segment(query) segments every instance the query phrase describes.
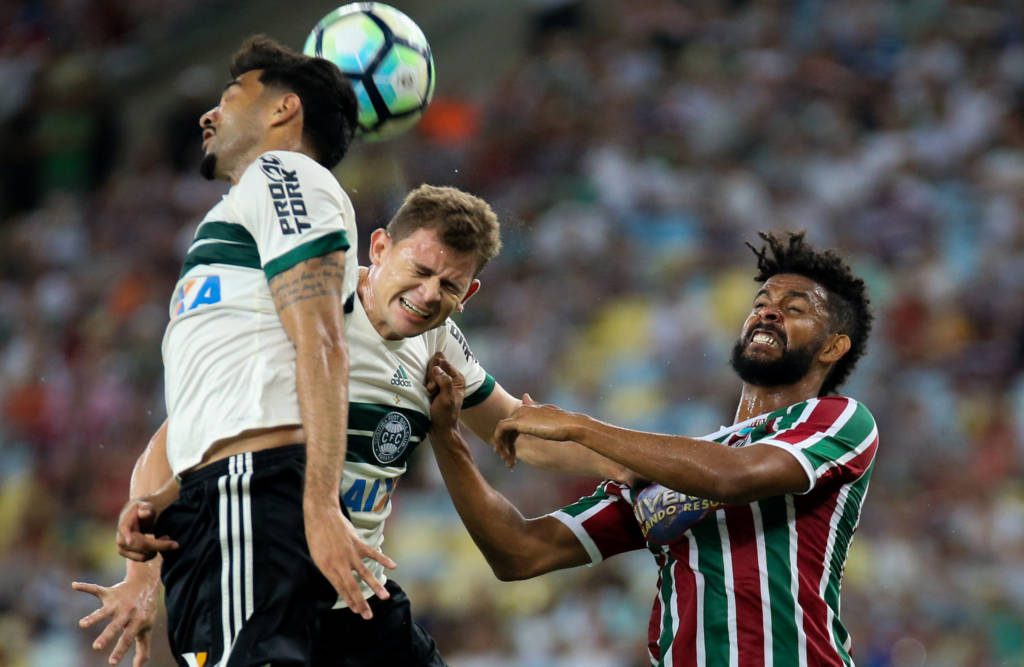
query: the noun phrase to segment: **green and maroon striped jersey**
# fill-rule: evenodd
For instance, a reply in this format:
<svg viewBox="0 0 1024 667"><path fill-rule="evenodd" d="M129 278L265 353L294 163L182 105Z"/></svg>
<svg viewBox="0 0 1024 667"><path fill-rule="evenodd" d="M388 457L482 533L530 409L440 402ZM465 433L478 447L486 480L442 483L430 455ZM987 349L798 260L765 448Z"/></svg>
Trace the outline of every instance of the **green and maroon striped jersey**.
<svg viewBox="0 0 1024 667"><path fill-rule="evenodd" d="M633 491L622 485L604 481L594 494L551 514L572 529L594 562L631 549L649 548L659 567L658 589L649 624L649 648L652 665L668 667L741 666L853 665L848 632L840 621L840 583L852 537L858 523L877 449L877 429L871 413L857 401L842 396L809 400L717 431L703 439L731 446L762 444L780 447L793 454L808 474L808 490L722 508L692 527L679 541L665 547L646 543L632 511Z"/></svg>

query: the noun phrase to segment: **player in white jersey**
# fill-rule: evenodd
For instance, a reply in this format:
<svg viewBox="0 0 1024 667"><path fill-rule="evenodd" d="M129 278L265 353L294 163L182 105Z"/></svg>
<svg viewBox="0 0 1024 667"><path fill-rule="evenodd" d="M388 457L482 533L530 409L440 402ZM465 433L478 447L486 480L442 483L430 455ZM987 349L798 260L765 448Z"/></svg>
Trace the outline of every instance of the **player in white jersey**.
<svg viewBox="0 0 1024 667"><path fill-rule="evenodd" d="M357 278L356 229L350 201L330 172L347 151L356 123L356 99L350 84L333 64L288 50L265 36L248 39L232 60L231 76L218 105L201 116L204 176L229 181L233 187L200 223L171 302L171 318L163 342L168 420L158 435L173 473L158 490L129 504L124 513L146 529L159 514L166 552L161 569L166 591L170 642L178 664L261 665L307 664L318 607L329 608L340 594L364 618L372 615L358 584L361 577L381 597L389 595L362 563L365 557L393 566L392 561L363 543L340 506L339 489L346 449L348 357L344 334L344 303L353 295Z"/></svg>
<svg viewBox="0 0 1024 667"><path fill-rule="evenodd" d="M350 348L350 372L348 446L341 497L360 535L372 548L381 546L384 522L391 510L391 499L410 453L424 438L429 427L430 389L425 381L429 360L442 352L468 380L462 422L487 441L498 422L521 404L483 370L457 326L448 317L476 292L480 283L475 277L500 246L497 220L485 202L455 189L423 186L411 193L386 230L380 228L371 235L369 268L361 270L353 311L346 320L346 335ZM371 599L375 617L367 623L345 608L323 615L312 663L336 665L443 665L430 636L411 620L408 600L374 560L366 560L378 583L386 586L390 596L387 601ZM105 606L87 618L90 624L109 617L112 621L96 643L105 645L124 629L111 657L116 663L125 653L132 639L152 623L157 578L131 571L125 581L110 589L82 583L79 588L100 596ZM539 440L522 446L521 457L533 465L621 478L625 469L580 447L549 447ZM138 462L133 480L133 495L146 490L134 480L157 479L168 474L163 438L158 433ZM141 551L162 547L157 539L135 535ZM364 585L363 594L369 598L373 592Z"/></svg>

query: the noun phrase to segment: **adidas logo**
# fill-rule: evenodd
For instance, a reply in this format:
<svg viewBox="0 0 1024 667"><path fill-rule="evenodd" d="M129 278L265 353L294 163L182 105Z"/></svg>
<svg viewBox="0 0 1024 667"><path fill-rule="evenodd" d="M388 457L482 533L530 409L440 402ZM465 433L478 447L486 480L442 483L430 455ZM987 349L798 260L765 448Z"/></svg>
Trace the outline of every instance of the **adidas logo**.
<svg viewBox="0 0 1024 667"><path fill-rule="evenodd" d="M412 383L407 373L401 364L399 366L390 381L392 385L406 388L411 387Z"/></svg>

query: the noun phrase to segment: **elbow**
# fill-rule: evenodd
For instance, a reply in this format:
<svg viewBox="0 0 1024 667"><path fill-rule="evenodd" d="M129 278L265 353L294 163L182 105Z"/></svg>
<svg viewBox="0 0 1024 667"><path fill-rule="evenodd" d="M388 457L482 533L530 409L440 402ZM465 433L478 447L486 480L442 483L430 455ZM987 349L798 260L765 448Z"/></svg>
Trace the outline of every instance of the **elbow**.
<svg viewBox="0 0 1024 667"><path fill-rule="evenodd" d="M496 578L503 582L519 581L532 578L542 573L526 564L507 559L503 559L499 561L495 559L489 559L489 564Z"/></svg>
<svg viewBox="0 0 1024 667"><path fill-rule="evenodd" d="M544 553L535 554L520 552L515 553L507 552L499 553L493 552L486 554L486 558L496 578L504 582L530 579L550 571L552 567L545 565Z"/></svg>

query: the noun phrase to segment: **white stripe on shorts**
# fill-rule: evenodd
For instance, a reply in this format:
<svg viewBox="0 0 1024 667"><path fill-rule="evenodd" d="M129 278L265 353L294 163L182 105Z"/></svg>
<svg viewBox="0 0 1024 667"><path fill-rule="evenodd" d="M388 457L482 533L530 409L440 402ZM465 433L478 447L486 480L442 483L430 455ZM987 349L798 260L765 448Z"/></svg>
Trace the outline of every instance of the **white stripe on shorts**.
<svg viewBox="0 0 1024 667"><path fill-rule="evenodd" d="M253 469L252 452L234 455L228 459L228 473L218 479L219 501L219 533L221 548L221 600L223 644L222 655L216 666L221 667L227 664L235 641L243 625L253 612L253 582L252 519L250 485Z"/></svg>

